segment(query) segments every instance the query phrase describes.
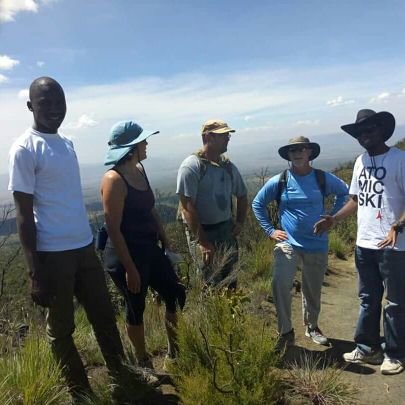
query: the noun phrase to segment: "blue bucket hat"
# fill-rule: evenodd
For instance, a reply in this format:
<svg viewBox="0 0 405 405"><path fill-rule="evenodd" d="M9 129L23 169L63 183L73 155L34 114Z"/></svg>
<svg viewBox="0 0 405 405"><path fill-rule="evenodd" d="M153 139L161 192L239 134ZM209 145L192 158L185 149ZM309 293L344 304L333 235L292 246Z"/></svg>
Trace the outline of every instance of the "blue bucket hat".
<svg viewBox="0 0 405 405"><path fill-rule="evenodd" d="M108 141L109 148L104 161L104 165L115 165L131 151L134 149L135 145L143 141L152 135L158 134L159 130L152 133L149 131L144 131L142 127L133 121L120 121L111 128L109 142Z"/></svg>

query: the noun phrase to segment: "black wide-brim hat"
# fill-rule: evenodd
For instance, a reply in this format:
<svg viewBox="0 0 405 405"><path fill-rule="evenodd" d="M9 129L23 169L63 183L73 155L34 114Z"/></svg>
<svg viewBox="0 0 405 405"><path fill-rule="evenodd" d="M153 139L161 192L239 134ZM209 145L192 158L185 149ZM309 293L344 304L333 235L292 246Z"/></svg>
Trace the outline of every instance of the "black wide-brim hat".
<svg viewBox="0 0 405 405"><path fill-rule="evenodd" d="M312 152L309 158L310 161L314 160L315 158L319 156L320 152L320 148L319 144L312 142L307 138L303 136L301 136L290 139L287 145L285 145L278 150L279 155L284 159L289 161L288 151L291 146L302 145L300 146L304 145L310 148Z"/></svg>
<svg viewBox="0 0 405 405"><path fill-rule="evenodd" d="M384 111L378 113L373 110L367 109L363 109L357 112L356 120L354 123L341 126L341 129L357 139L360 134L360 130L366 126L371 124L375 124L381 127L386 141L392 136L395 129L395 118L391 113Z"/></svg>

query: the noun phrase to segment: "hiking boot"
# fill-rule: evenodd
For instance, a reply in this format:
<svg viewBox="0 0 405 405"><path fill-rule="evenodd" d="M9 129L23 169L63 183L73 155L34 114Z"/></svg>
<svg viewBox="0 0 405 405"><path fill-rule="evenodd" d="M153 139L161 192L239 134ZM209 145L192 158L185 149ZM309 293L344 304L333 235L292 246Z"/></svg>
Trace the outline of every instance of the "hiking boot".
<svg viewBox="0 0 405 405"><path fill-rule="evenodd" d="M404 370L405 366L405 362L404 360L394 359L388 358L386 357L381 365L380 369L382 374L387 375L392 375L401 373Z"/></svg>
<svg viewBox="0 0 405 405"><path fill-rule="evenodd" d="M329 343L328 339L327 338L321 331L318 327L316 327L312 329L308 326L306 327L305 336L306 336L312 339L313 342L320 345L328 345Z"/></svg>
<svg viewBox="0 0 405 405"><path fill-rule="evenodd" d="M343 354L343 358L345 362L354 363L364 363L374 365L380 365L383 361L383 355L381 351L376 351L370 354L364 354L357 348L352 351L353 352L345 353Z"/></svg>
<svg viewBox="0 0 405 405"><path fill-rule="evenodd" d="M280 353L284 352L287 348L294 345L295 341L295 333L293 328L291 331L284 334L279 335L276 343L275 348L276 352Z"/></svg>

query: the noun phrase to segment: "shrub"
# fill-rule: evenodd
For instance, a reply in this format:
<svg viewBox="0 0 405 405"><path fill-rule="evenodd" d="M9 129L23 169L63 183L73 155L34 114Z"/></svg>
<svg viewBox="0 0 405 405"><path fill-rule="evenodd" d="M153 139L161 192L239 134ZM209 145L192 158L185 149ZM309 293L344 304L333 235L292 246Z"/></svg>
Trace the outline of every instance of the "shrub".
<svg viewBox="0 0 405 405"><path fill-rule="evenodd" d="M337 258L341 259L345 259L348 251L348 247L347 243L343 240L339 233L334 230L330 233L329 238L329 251L334 254Z"/></svg>
<svg viewBox="0 0 405 405"><path fill-rule="evenodd" d="M177 363L173 366L181 399L184 404L235 404L246 403L255 404L276 402L281 397L279 374L274 368L279 359L274 350L275 342L275 333L253 316L245 312L245 305L249 298L241 292L234 294L224 290L220 293L211 291L201 294L198 302L181 317L178 329L179 357Z"/></svg>

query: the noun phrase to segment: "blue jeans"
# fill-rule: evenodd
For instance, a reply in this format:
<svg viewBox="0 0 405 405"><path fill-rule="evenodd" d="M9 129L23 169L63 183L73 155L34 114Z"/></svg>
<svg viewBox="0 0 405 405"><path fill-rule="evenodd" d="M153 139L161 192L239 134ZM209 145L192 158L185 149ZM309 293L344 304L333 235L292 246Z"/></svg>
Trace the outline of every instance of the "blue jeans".
<svg viewBox="0 0 405 405"><path fill-rule="evenodd" d="M359 280L359 297L361 301L359 317L355 334L355 341L359 350L365 354L369 354L376 350L380 350L380 321L383 295L385 289L387 302L383 311L383 322L385 341L385 353L389 358L400 359L405 359L405 251L397 251L389 249L368 249L357 246L355 252L355 259Z"/></svg>

